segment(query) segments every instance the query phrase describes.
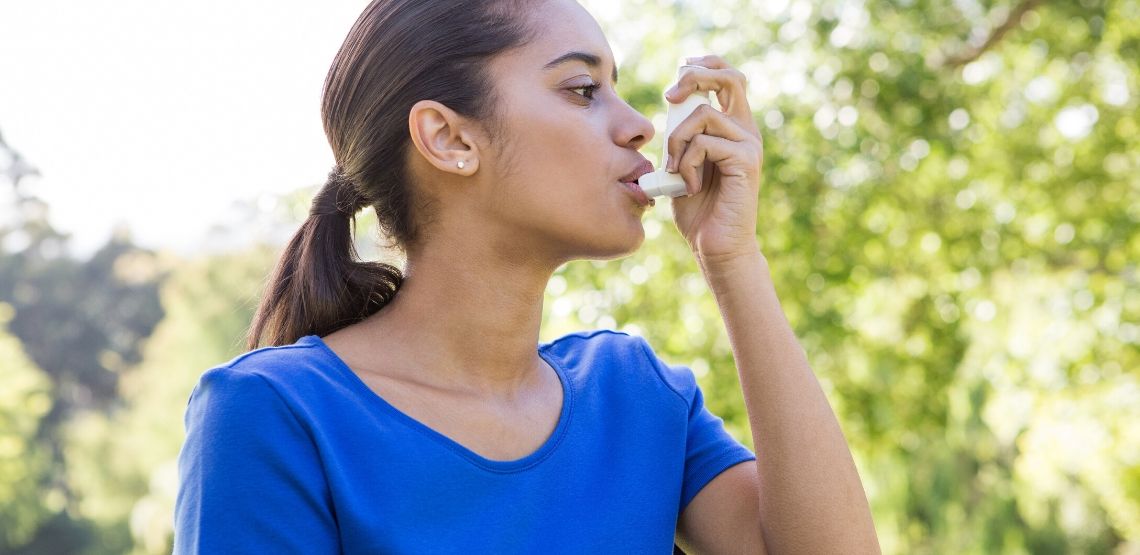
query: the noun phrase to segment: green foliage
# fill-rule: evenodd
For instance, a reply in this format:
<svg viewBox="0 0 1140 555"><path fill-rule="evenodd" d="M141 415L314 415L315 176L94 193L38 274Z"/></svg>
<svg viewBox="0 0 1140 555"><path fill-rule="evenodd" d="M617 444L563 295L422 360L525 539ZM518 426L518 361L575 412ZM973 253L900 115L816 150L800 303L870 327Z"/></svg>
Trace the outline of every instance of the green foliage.
<svg viewBox="0 0 1140 555"><path fill-rule="evenodd" d="M0 473L0 488L18 492L32 492L43 501L12 509L15 518L8 540L19 535L10 552L52 553L73 552L92 540L92 523L73 518L72 511L78 501L72 489L63 429L89 412L114 411L119 401L118 372L139 361L139 345L162 316L156 293L161 277L154 254L134 246L126 235L116 235L87 261L67 256L68 237L51 227L46 203L20 189L21 180L37 172L0 138L0 159L9 163L1 175L11 182L11 189L5 189L0 209L9 215L0 225L0 307L5 307L5 332L14 336L53 395L44 413L36 412L40 404L27 408L36 425L33 431L18 425L8 440L9 454L22 453L27 456L9 473ZM29 530L25 526L44 509L54 513L33 520L40 526ZM13 395L32 395L37 400L41 395L16 388ZM13 372L21 371L22 360L13 360ZM25 374L12 379L28 379ZM25 475L34 471L44 475Z"/></svg>
<svg viewBox="0 0 1140 555"><path fill-rule="evenodd" d="M0 493L0 552L27 543L60 502L59 491L49 498L42 496L41 486L50 472L50 459L47 447L37 437L40 421L53 405L51 382L41 370L34 365L25 353L19 341L5 330L13 312L10 306L0 302L0 384L0 445Z"/></svg>
<svg viewBox="0 0 1140 555"><path fill-rule="evenodd" d="M0 241L10 234L27 237L31 244L15 252L0 251L0 299L14 306L15 314L10 324L11 332L20 338L32 359L62 388L82 390L77 407L68 402L52 417L52 422L60 420L72 409L105 409L117 399L117 372L139 361L138 345L149 334L162 316L156 291L160 280L154 254L136 247L125 237L114 237L88 260L78 260L57 254L66 244L66 237L57 235L49 229L39 232L35 221L25 221L19 228L0 227Z"/></svg>
<svg viewBox="0 0 1140 555"><path fill-rule="evenodd" d="M225 362L244 351L244 333L250 322L260 288L276 256L277 248L262 247L244 253L191 260L180 260L162 289L162 303L166 316L144 345L142 362L124 374L121 385L123 410L110 414L90 413L69 422L68 435L69 480L80 498L79 511L86 519L99 524L100 547L88 553L169 553L172 548L173 505L177 491L177 454L184 438L182 416L192 388L206 368Z"/></svg>

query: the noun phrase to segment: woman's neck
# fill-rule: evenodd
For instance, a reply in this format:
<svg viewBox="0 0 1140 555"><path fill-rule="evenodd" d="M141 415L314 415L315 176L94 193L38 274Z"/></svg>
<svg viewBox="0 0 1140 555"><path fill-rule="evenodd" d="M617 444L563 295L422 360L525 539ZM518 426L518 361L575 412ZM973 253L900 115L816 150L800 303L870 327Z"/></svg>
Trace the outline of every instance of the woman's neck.
<svg viewBox="0 0 1140 555"><path fill-rule="evenodd" d="M538 384L536 376L544 364L536 352L540 328L545 288L554 268L525 265L483 253L424 252L409 257L402 286L390 303L358 327L368 343L395 348L411 356L415 364L415 379L439 387L508 400ZM382 361L386 354L378 352L373 360Z"/></svg>

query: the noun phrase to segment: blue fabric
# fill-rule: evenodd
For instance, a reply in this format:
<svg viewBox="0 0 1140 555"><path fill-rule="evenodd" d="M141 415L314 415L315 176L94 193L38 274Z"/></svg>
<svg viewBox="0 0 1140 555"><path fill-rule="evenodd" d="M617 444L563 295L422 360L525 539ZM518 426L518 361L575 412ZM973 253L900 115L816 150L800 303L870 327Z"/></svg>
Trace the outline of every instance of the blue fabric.
<svg viewBox="0 0 1140 555"><path fill-rule="evenodd" d="M691 369L662 362L642 338L608 330L570 334L538 346L538 352L557 372L565 393L560 418L552 435L534 453L514 461L488 460L404 414L378 396L316 336L305 336L292 345L255 350L205 372L191 394L185 414L187 435L178 459L180 483L175 510L175 554L204 553L311 554L518 553L672 553L677 517L701 488L724 470L756 456L725 431L722 420L707 410Z"/></svg>

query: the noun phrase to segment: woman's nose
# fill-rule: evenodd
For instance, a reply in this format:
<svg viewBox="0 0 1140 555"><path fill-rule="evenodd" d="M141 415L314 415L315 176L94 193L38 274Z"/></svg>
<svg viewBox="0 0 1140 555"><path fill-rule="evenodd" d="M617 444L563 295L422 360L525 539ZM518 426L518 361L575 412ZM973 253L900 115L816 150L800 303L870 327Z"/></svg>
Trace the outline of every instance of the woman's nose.
<svg viewBox="0 0 1140 555"><path fill-rule="evenodd" d="M653 138L655 131L652 122L626 102L622 102L623 107L621 133L621 144L630 146L635 149L639 149L646 144Z"/></svg>

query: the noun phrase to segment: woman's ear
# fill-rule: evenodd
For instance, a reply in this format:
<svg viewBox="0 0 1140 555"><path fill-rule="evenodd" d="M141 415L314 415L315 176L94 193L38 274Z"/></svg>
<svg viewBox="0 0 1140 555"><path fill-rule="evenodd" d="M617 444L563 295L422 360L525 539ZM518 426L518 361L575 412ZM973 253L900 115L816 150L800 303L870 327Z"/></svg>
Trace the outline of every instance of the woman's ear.
<svg viewBox="0 0 1140 555"><path fill-rule="evenodd" d="M413 105L409 113L408 125L411 138L417 150L426 161L442 171L464 176L471 176L479 166L478 149L475 138L469 130L469 121L441 103L429 100L421 100Z"/></svg>

